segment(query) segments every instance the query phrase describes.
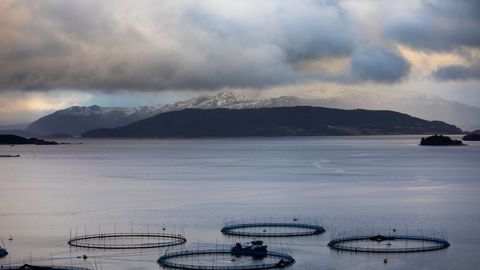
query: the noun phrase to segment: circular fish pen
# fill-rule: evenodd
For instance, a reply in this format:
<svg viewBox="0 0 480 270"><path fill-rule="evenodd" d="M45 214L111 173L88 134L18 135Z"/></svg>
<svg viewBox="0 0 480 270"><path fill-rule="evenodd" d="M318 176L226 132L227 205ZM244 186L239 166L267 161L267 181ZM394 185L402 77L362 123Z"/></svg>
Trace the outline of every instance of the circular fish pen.
<svg viewBox="0 0 480 270"><path fill-rule="evenodd" d="M290 255L278 252L268 251L262 259L256 259L249 256L235 256L230 249L206 249L204 250L190 250L167 253L159 258L158 262L162 267L178 269L195 270L199 269L206 270L242 270L269 269L284 268L294 263L296 261Z"/></svg>
<svg viewBox="0 0 480 270"><path fill-rule="evenodd" d="M450 246L449 242L442 238L423 236L401 235L389 235L387 236L378 234L380 235L343 237L334 239L329 242L328 245L331 249L339 251L374 253L404 253L423 252L439 250L448 248Z"/></svg>
<svg viewBox="0 0 480 270"><path fill-rule="evenodd" d="M84 235L72 238L68 241L68 245L73 247L93 249L139 249L160 248L184 244L187 241L185 237L179 234L159 233L105 233L101 234Z"/></svg>
<svg viewBox="0 0 480 270"><path fill-rule="evenodd" d="M302 223L276 222L263 222L259 223L243 223L228 225L222 228L221 231L224 235L234 236L257 237L291 237L306 236L322 234L326 231L322 226L310 224Z"/></svg>

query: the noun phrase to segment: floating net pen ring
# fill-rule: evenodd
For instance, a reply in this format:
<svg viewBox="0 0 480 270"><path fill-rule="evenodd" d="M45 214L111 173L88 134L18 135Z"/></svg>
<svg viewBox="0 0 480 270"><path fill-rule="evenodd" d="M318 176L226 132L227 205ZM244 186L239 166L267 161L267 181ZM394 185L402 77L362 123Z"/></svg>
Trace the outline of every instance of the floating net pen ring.
<svg viewBox="0 0 480 270"><path fill-rule="evenodd" d="M179 234L159 233L105 233L101 234L84 235L72 238L68 241L68 245L81 248L106 249L139 249L158 248L178 245L183 244L187 241L185 237Z"/></svg>
<svg viewBox="0 0 480 270"><path fill-rule="evenodd" d="M294 263L296 261L290 255L278 252L268 251L265 256L269 257L278 258L278 261L258 264L234 265L216 265L213 263L210 265L202 263L195 264L195 261L187 259L191 257L206 255L231 255L231 249L213 249L205 250L188 250L168 253L160 257L157 261L161 266L178 269L193 270L197 269L208 270L246 270L267 269L284 268ZM175 259L180 260L180 262L175 262ZM180 259L184 258L184 260Z"/></svg>
<svg viewBox="0 0 480 270"><path fill-rule="evenodd" d="M330 241L328 245L331 249L339 251L359 252L370 253L401 253L424 252L445 249L449 247L450 243L444 239L435 237L404 235L387 236L379 235L375 235L373 236L356 236L337 238Z"/></svg>
<svg viewBox="0 0 480 270"><path fill-rule="evenodd" d="M288 237L305 236L321 234L325 232L325 230L322 226L310 224L300 223L271 223L265 222L263 223L243 223L228 225L222 228L221 231L224 235L238 236L259 237ZM300 229L301 230L291 232L285 231L267 231L266 228ZM262 230L260 231L246 231L249 229L256 229Z"/></svg>

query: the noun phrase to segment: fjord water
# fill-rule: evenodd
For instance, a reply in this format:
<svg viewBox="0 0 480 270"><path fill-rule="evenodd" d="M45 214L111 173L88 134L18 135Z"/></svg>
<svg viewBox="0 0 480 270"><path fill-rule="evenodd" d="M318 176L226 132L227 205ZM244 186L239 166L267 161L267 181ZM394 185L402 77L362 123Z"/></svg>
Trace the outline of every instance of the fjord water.
<svg viewBox="0 0 480 270"><path fill-rule="evenodd" d="M320 236L268 240L269 248L290 251L297 261L290 269L476 269L480 263L480 143L470 142L468 146L452 147L418 147L419 136L366 136L358 137L252 138L236 139L81 140L83 145L31 146L0 146L0 154L21 154L20 158L0 158L0 234L10 254L0 260L0 264L27 262L31 261L48 265L81 265L99 269L160 269L156 261L165 249L137 251L99 251L68 248L66 243L70 235L101 232L158 231L165 227L167 231L184 233L189 240L184 247L209 247L247 240L223 237L219 231L226 220L248 218L315 217L328 231ZM452 246L446 250L415 254L388 255L388 264L383 263L384 255L341 253L331 251L326 245L334 232L365 230L374 231L378 228L396 228L419 232L444 232ZM90 256L86 261L75 257L83 254Z"/></svg>

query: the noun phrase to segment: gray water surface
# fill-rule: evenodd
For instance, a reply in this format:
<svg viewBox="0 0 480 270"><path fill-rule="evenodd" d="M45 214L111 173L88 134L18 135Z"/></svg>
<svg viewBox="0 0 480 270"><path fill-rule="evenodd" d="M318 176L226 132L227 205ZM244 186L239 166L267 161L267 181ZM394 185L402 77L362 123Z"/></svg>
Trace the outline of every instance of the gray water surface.
<svg viewBox="0 0 480 270"><path fill-rule="evenodd" d="M462 147L418 147L419 136L373 136L366 137L245 138L241 139L95 140L82 138L83 145L33 146L0 146L0 154L21 154L20 158L0 158L0 236L10 254L0 260L0 264L31 262L49 265L81 265L99 269L161 269L156 260L166 249L135 251L101 251L69 248L66 244L70 236L92 233L141 231L157 232L165 231L185 234L189 241L183 248L212 248L250 239L223 237L219 231L226 221L234 219L267 219L314 218L328 230L320 236L267 240L270 249L290 252L297 261L290 269L477 269L480 261L480 143L472 142ZM330 250L326 245L334 233L381 230L391 228L426 234L445 234L452 246L446 250L428 253L388 255L388 264L383 263L384 255L341 253ZM90 257L85 261L75 256L86 254ZM11 234L14 241L7 241Z"/></svg>

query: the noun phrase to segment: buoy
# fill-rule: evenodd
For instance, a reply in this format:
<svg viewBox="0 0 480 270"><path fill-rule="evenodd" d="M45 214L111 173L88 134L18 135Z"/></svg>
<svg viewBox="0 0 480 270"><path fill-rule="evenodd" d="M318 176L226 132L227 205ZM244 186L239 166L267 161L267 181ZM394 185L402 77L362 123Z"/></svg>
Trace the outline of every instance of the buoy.
<svg viewBox="0 0 480 270"><path fill-rule="evenodd" d="M84 261L85 260L88 258L87 255L84 254L83 257Z"/></svg>
<svg viewBox="0 0 480 270"><path fill-rule="evenodd" d="M384 260L384 264L388 263L388 260L385 256Z"/></svg>
<svg viewBox="0 0 480 270"><path fill-rule="evenodd" d="M11 241L13 240L13 236L12 238L11 234L8 240Z"/></svg>

